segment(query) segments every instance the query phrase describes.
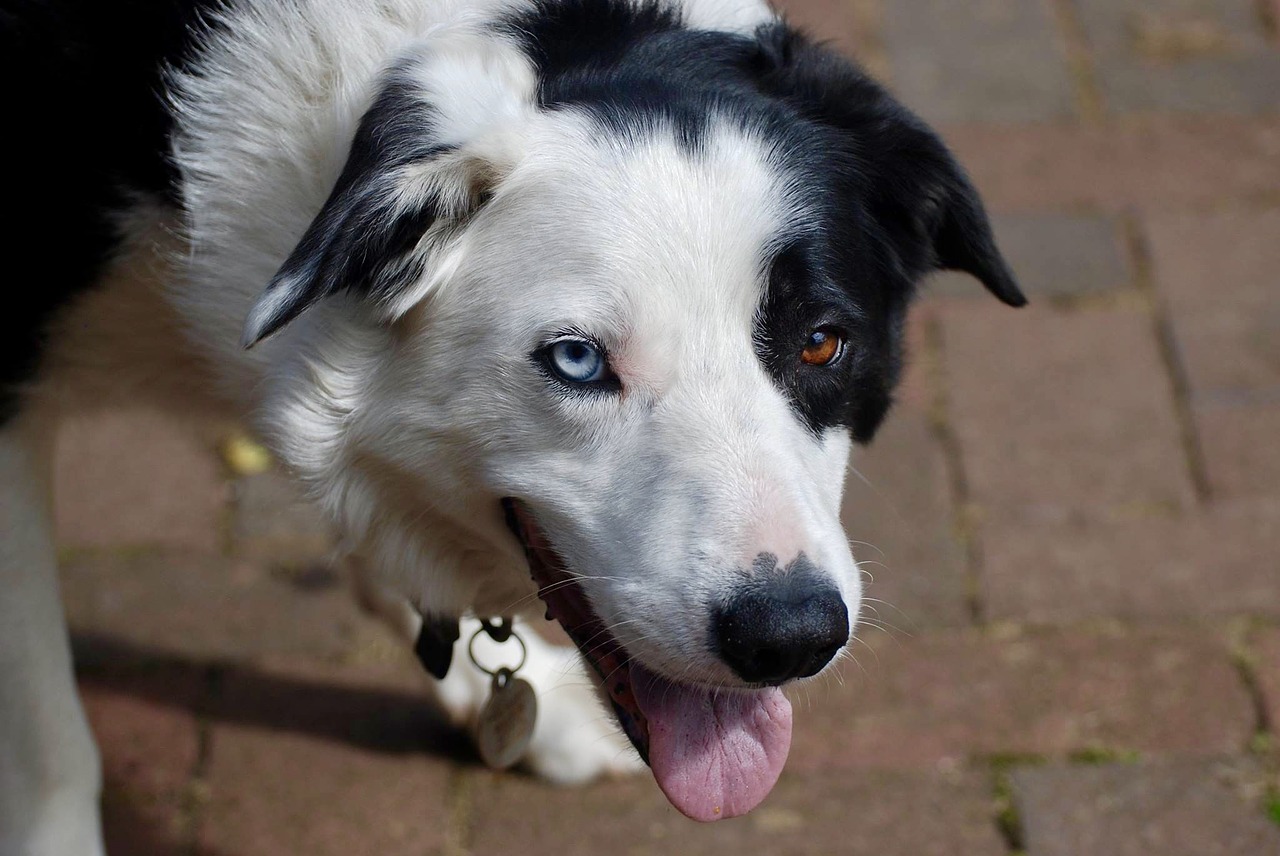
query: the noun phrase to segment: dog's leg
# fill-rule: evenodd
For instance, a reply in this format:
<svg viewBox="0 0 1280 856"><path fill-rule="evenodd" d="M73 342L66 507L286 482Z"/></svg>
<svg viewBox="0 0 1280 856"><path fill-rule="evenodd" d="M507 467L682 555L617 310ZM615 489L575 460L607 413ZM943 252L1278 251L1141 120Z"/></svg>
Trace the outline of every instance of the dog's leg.
<svg viewBox="0 0 1280 856"><path fill-rule="evenodd" d="M627 775L645 767L618 730L574 649L545 642L527 623L517 617L515 628L527 647L527 661L517 675L532 685L538 697L538 712L535 730L524 765L537 775L559 784L581 784L604 775ZM448 675L441 682L432 681L435 696L455 724L474 732L477 716L490 694L492 679L469 660L468 643L481 624L476 619L463 619ZM406 600L375 583L357 567L355 575L358 597L363 607L383 620L412 646L423 621ZM514 665L516 642L498 645L482 633L475 643L476 657L487 666Z"/></svg>
<svg viewBox="0 0 1280 856"><path fill-rule="evenodd" d="M75 685L69 639L60 599L50 508L51 440L34 420L17 420L0 428L0 856L102 856L98 802L101 777L99 759Z"/></svg>
<svg viewBox="0 0 1280 856"><path fill-rule="evenodd" d="M538 696L538 711L534 734L523 765L537 775L559 784L581 784L604 775L620 775L636 772L644 766L614 723L575 649L546 642L529 624L517 617L514 628L527 647L527 659L517 676L531 683ZM453 664L447 677L437 685L437 695L455 721L473 729L479 712L491 693L491 677L470 661L467 645L481 624L473 618L461 622L461 635L455 646ZM482 632L473 645L478 662L490 669L515 665L519 655L516 642L496 643Z"/></svg>

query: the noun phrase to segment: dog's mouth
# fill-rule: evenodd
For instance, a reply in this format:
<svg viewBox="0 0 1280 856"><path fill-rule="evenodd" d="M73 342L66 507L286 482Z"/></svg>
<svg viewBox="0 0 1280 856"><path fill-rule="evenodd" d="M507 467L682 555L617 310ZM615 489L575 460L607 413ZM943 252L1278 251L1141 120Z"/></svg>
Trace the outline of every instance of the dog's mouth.
<svg viewBox="0 0 1280 856"><path fill-rule="evenodd" d="M711 821L744 814L758 805L774 787L789 752L792 720L790 703L777 687L744 690L676 681L654 673L632 658L588 603L578 579L552 547L530 511L520 501L508 498L502 501L508 525L523 544L539 595L546 605L548 617L557 620L598 675L621 726L641 757L649 764L662 791L676 808L694 820Z"/></svg>

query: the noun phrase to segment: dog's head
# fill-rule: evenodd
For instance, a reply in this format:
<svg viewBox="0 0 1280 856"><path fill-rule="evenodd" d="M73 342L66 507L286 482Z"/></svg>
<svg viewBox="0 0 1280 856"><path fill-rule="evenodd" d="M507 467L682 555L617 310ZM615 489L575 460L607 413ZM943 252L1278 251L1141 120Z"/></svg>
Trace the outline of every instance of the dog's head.
<svg viewBox="0 0 1280 856"><path fill-rule="evenodd" d="M329 199L254 311L245 337L252 344L330 295L347 294L334 313L381 336L342 408L341 513L384 545L409 594L431 610L508 611L530 569L547 605L598 670L624 726L678 808L703 819L742 813L768 793L785 757L791 717L777 686L818 673L849 643L860 600L859 573L837 514L851 441L869 441L888 409L900 368L905 311L922 276L937 267L969 271L1006 304L1023 303L969 182L935 134L849 63L773 21L739 34L691 30L672 10L586 1L545 6L485 32L424 44L393 67L356 133L347 165ZM460 544L455 567L422 568L423 552L405 547L418 538Z"/></svg>

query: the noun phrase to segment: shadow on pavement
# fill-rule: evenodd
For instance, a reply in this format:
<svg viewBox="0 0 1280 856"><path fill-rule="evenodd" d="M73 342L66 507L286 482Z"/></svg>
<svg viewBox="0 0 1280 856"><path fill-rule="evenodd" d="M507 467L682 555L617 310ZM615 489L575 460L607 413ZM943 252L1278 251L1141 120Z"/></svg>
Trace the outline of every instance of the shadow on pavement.
<svg viewBox="0 0 1280 856"><path fill-rule="evenodd" d="M185 709L207 724L233 724L305 735L383 753L424 753L466 763L476 760L469 741L423 693L383 686L355 684L351 679L326 680L317 667L315 677L266 671L249 664L202 659L144 647L116 638L90 634L72 634L79 682L83 685L123 692L162 706Z"/></svg>

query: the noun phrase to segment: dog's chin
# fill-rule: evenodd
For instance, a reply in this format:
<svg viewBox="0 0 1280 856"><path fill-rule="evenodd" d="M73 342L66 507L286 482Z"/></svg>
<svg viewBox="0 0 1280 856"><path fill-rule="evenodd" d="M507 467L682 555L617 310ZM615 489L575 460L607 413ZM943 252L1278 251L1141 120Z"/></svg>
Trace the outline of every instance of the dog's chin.
<svg viewBox="0 0 1280 856"><path fill-rule="evenodd" d="M642 758L649 764L661 789L676 808L695 820L709 821L741 815L756 807L774 787L788 754L791 735L791 706L779 688L739 689L674 680L650 670L631 656L591 607L578 581L584 572L571 570L551 545L530 509L518 499L503 499L507 523L524 546L532 574L550 618L556 618L598 676L622 728Z"/></svg>

